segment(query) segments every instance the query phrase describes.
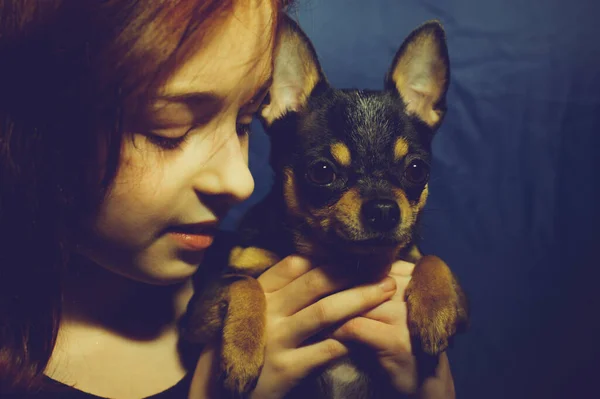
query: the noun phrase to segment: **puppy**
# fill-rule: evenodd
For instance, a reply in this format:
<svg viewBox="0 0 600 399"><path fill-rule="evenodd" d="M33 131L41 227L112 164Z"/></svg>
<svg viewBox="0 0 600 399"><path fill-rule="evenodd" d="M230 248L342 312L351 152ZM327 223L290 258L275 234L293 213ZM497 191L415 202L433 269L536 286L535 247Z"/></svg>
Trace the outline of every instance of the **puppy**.
<svg viewBox="0 0 600 399"><path fill-rule="evenodd" d="M406 293L409 330L417 352L427 355L437 355L446 349L451 338L466 326L468 319L467 300L454 275L442 260L433 256L422 256L415 241L419 217L426 203L431 159L431 142L445 115L445 99L451 73L443 26L432 20L414 30L399 48L386 75L384 89L380 91L332 88L325 77L312 44L296 23L287 17L281 25L275 54L273 84L260 112L260 119L271 140L271 165L275 175L273 188L269 195L251 210L243 220L236 235L218 238L205 260L210 269L201 267L195 279L196 291L183 322L183 337L193 343L220 342L223 387L234 396L243 396L254 388L264 360L266 299L255 277L288 255L296 253L309 257L319 264L333 265L332 272L353 276L358 284L373 281L388 274L392 261L402 259L417 263ZM357 347L352 355L308 378L289 397L358 398L397 398L367 349Z"/></svg>

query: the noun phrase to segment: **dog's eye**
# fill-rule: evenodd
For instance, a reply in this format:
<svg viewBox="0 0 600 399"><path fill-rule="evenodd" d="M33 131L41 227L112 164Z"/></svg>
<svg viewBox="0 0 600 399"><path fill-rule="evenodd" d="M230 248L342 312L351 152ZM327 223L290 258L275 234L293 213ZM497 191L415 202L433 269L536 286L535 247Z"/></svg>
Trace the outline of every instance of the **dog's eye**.
<svg viewBox="0 0 600 399"><path fill-rule="evenodd" d="M404 173L405 178L409 181L414 184L424 184L428 180L429 176L429 166L423 161L417 159L412 161L406 169Z"/></svg>
<svg viewBox="0 0 600 399"><path fill-rule="evenodd" d="M312 183L319 185L326 185L330 184L335 180L336 176L335 171L332 165L327 162L321 161L316 163L309 167L307 174L307 176Z"/></svg>

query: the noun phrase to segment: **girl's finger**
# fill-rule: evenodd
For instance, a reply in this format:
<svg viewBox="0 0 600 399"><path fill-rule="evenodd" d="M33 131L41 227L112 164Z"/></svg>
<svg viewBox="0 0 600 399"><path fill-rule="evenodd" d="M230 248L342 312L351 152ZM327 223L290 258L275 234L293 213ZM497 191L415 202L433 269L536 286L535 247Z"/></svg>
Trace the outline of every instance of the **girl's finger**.
<svg viewBox="0 0 600 399"><path fill-rule="evenodd" d="M282 316L289 316L313 304L320 299L327 295L341 290L350 284L350 280L347 278L334 277L327 273L324 269L319 267L308 271L277 291L272 293L269 300L269 311Z"/></svg>
<svg viewBox="0 0 600 399"><path fill-rule="evenodd" d="M411 277L415 264L408 262L400 260L399 261L395 261L392 265L390 272L390 274L395 276L402 277Z"/></svg>
<svg viewBox="0 0 600 399"><path fill-rule="evenodd" d="M411 279L411 275L415 265L411 263L403 261L395 261L392 265L389 275L395 279L397 284L398 288L394 296L395 300L397 298L403 301L405 300L405 292L408 285Z"/></svg>
<svg viewBox="0 0 600 399"><path fill-rule="evenodd" d="M405 302L392 299L387 301L361 315L363 317L391 325L399 326L406 325L407 321L407 307Z"/></svg>
<svg viewBox="0 0 600 399"><path fill-rule="evenodd" d="M379 352L400 354L403 353L410 354L412 349L408 329L398 329L398 327L363 317L357 317L348 321L334 331L331 335L332 338L345 342L352 341L364 344Z"/></svg>
<svg viewBox="0 0 600 399"><path fill-rule="evenodd" d="M219 387L217 383L219 372L218 351L214 345L208 345L202 352L197 363L190 386L190 393L194 392L196 397L216 397Z"/></svg>
<svg viewBox="0 0 600 399"><path fill-rule="evenodd" d="M264 272L258 279L265 293L271 293L281 289L299 277L310 271L314 266L309 260L303 257L293 255L285 258Z"/></svg>
<svg viewBox="0 0 600 399"><path fill-rule="evenodd" d="M288 345L295 347L325 328L330 327L342 321L365 312L377 306L392 296L395 291L395 280L387 276L381 283L364 286L358 286L329 296L301 310L297 313L287 318L288 332L286 336L289 340Z"/></svg>
<svg viewBox="0 0 600 399"><path fill-rule="evenodd" d="M394 300L396 301L400 301L404 302L405 300L406 289L411 279L411 277L400 276L390 273L389 276L395 279L397 285L397 289L395 294L394 295Z"/></svg>
<svg viewBox="0 0 600 399"><path fill-rule="evenodd" d="M298 348L291 352L289 360L295 367L298 378L303 378L316 368L323 366L348 354L349 350L346 345L339 341L328 337L327 339Z"/></svg>

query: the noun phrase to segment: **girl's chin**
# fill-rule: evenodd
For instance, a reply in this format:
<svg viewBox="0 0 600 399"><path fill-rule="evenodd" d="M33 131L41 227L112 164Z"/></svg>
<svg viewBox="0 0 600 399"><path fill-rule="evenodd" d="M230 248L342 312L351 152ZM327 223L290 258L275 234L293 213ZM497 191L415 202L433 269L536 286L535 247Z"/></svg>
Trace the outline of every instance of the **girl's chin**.
<svg viewBox="0 0 600 399"><path fill-rule="evenodd" d="M137 275L132 277L141 282L156 285L170 285L182 283L190 279L195 273L198 270L199 264L190 264L182 262L157 272L153 271L146 273L140 273Z"/></svg>

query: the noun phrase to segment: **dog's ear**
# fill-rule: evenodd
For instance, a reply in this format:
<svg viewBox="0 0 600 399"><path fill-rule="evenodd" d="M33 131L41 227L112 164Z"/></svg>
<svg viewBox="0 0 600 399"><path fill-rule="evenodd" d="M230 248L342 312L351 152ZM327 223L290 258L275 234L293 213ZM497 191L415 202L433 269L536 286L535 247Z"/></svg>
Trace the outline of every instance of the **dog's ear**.
<svg viewBox="0 0 600 399"><path fill-rule="evenodd" d="M413 31L405 40L395 55L392 65L386 76L386 88L398 92L406 106L406 113L417 116L429 126L435 128L440 124L446 111L445 99L450 79L450 69L448 52L444 29L438 21L429 21Z"/></svg>
<svg viewBox="0 0 600 399"><path fill-rule="evenodd" d="M317 84L324 84L326 80L319 63L317 55L308 37L290 17L284 14L280 23L277 38L277 42L274 54L274 60L273 81L267 99L260 112L261 122L267 127L287 113L293 111L299 111L306 103L309 96Z"/></svg>

